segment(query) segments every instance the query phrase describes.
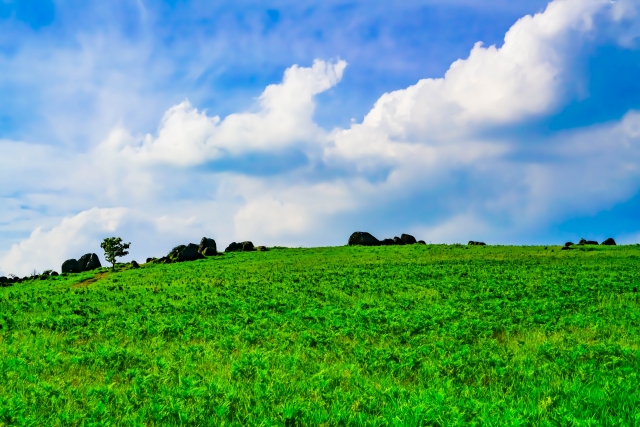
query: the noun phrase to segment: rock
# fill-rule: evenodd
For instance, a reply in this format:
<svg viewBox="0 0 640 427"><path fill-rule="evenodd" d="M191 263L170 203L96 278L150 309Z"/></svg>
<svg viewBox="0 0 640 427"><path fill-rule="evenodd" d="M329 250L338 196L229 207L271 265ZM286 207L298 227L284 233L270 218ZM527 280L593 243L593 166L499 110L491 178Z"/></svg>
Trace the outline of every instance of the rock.
<svg viewBox="0 0 640 427"><path fill-rule="evenodd" d="M405 245L405 244L402 240L402 239L396 236L393 239L394 245Z"/></svg>
<svg viewBox="0 0 640 427"><path fill-rule="evenodd" d="M176 262L178 261L180 252L187 247L184 245L179 245L175 247L174 247L166 257L166 258L172 262Z"/></svg>
<svg viewBox="0 0 640 427"><path fill-rule="evenodd" d="M613 246L617 245L616 244L615 240L613 238L609 238L602 242L602 245Z"/></svg>
<svg viewBox="0 0 640 427"><path fill-rule="evenodd" d="M574 245L574 243L572 242L566 242L565 245L565 247L569 247Z"/></svg>
<svg viewBox="0 0 640 427"><path fill-rule="evenodd" d="M586 241L586 243L584 244L589 245L598 245L600 244L596 241Z"/></svg>
<svg viewBox="0 0 640 427"><path fill-rule="evenodd" d="M229 252L242 251L243 245L240 243L233 242L229 244L229 245L225 250L225 252Z"/></svg>
<svg viewBox="0 0 640 427"><path fill-rule="evenodd" d="M477 241L469 241L468 244L468 246L486 246L486 243Z"/></svg>
<svg viewBox="0 0 640 427"><path fill-rule="evenodd" d="M423 245L426 245L426 242L424 240L420 240L416 243Z"/></svg>
<svg viewBox="0 0 640 427"><path fill-rule="evenodd" d="M257 245L256 250L262 252L268 251L268 248L264 246L258 246Z"/></svg>
<svg viewBox="0 0 640 427"><path fill-rule="evenodd" d="M217 249L215 240L209 238L203 237L198 248L198 252L199 252L204 254L205 249L208 248L212 248L213 250L213 255L217 254ZM211 251L208 252L211 253ZM207 255L210 256L212 255Z"/></svg>
<svg viewBox="0 0 640 427"><path fill-rule="evenodd" d="M583 245L587 243L587 242L588 241L583 238L581 238L578 244L579 245Z"/></svg>
<svg viewBox="0 0 640 427"><path fill-rule="evenodd" d="M393 245L394 243L393 239L386 238L381 241L380 240L380 245L383 246Z"/></svg>
<svg viewBox="0 0 640 427"><path fill-rule="evenodd" d="M52 271L50 274L50 276L59 276L59 275L56 271Z"/></svg>
<svg viewBox="0 0 640 427"><path fill-rule="evenodd" d="M77 260L73 259L69 259L62 264L61 269L62 273L79 273L82 271Z"/></svg>
<svg viewBox="0 0 640 427"><path fill-rule="evenodd" d="M91 254L86 254L82 256L77 260L80 271L85 271L85 267L91 257Z"/></svg>
<svg viewBox="0 0 640 427"><path fill-rule="evenodd" d="M4 276L1 276L0 279L0 284L6 283L8 282L8 278Z"/></svg>
<svg viewBox="0 0 640 427"><path fill-rule="evenodd" d="M406 245L411 245L417 243L417 242L414 236L406 234L402 234L400 238Z"/></svg>
<svg viewBox="0 0 640 427"><path fill-rule="evenodd" d="M89 253L82 256L78 261L78 265L81 271L91 271L102 267L100 261L98 257L95 253Z"/></svg>
<svg viewBox="0 0 640 427"><path fill-rule="evenodd" d="M205 247L203 251L200 253L205 256L213 256L217 255L217 251L216 248L209 247Z"/></svg>
<svg viewBox="0 0 640 427"><path fill-rule="evenodd" d="M179 250L178 259L179 262L187 261L191 261L204 258L204 255L197 251L199 246L191 243Z"/></svg>
<svg viewBox="0 0 640 427"><path fill-rule="evenodd" d="M244 241L246 242L235 243L237 242L232 242L225 250L225 252L248 251L253 251L256 249L251 241Z"/></svg>
<svg viewBox="0 0 640 427"><path fill-rule="evenodd" d="M136 269L140 268L139 264L134 260L132 261L131 262L131 268Z"/></svg>
<svg viewBox="0 0 640 427"><path fill-rule="evenodd" d="M368 232L354 232L350 237L348 241L348 246L380 246L380 241Z"/></svg>

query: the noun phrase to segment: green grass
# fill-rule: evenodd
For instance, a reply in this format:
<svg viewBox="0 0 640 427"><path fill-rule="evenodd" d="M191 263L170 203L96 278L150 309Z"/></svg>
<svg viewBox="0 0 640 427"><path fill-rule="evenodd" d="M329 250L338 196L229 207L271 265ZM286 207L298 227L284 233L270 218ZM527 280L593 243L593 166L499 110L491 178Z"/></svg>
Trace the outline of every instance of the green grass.
<svg viewBox="0 0 640 427"><path fill-rule="evenodd" d="M144 266L140 269L104 273L91 283L92 272L0 288L0 425L55 426L277 425L282 426L640 426L640 305L638 301L640 246L597 247L561 252L558 247L481 247L417 245L370 248L348 247L306 249L277 249L261 253L236 253L188 263Z"/></svg>

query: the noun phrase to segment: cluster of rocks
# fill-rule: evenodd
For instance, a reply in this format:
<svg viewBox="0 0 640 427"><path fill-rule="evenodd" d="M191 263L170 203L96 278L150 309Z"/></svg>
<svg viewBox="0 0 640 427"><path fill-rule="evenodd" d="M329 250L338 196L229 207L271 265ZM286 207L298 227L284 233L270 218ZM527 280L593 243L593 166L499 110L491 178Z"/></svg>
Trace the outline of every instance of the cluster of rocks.
<svg viewBox="0 0 640 427"><path fill-rule="evenodd" d="M0 287L9 287L13 285L13 284L36 280L45 280L52 276L60 276L56 271L48 270L39 275L35 274L31 276L26 276L21 278L16 276L10 275L10 277L0 276Z"/></svg>
<svg viewBox="0 0 640 427"><path fill-rule="evenodd" d="M486 243L477 241L469 241L468 244L468 246L486 246Z"/></svg>
<svg viewBox="0 0 640 427"><path fill-rule="evenodd" d="M199 245L191 243L186 245L179 245L172 249L170 253L166 256L158 259L154 258L147 258L146 262L169 263L191 261L217 255L222 255L217 250L217 246L214 239L203 237ZM224 252L256 251L267 251L267 247L261 246L255 247L251 241L233 242L226 248Z"/></svg>
<svg viewBox="0 0 640 427"><path fill-rule="evenodd" d="M22 279L14 276L15 277L9 277L1 276L0 279L0 287L9 287L13 285L15 283L19 283L23 281L23 280L27 280L27 278Z"/></svg>
<svg viewBox="0 0 640 427"><path fill-rule="evenodd" d="M98 257L95 253L89 253L84 255L77 260L73 259L66 260L62 265L61 269L62 273L78 273L86 271L91 271L102 267L101 263Z"/></svg>
<svg viewBox="0 0 640 427"><path fill-rule="evenodd" d="M587 240L583 238L582 237L577 245L576 245L572 242L566 242L564 246L561 250L573 250L572 246L597 245L599 245L598 241ZM607 239L601 243L601 245L608 246L613 246L617 245L614 239L613 238L609 238Z"/></svg>
<svg viewBox="0 0 640 427"><path fill-rule="evenodd" d="M251 241L247 241L243 242L231 242L225 250L225 252L235 252L248 251L252 251L256 250L256 249Z"/></svg>
<svg viewBox="0 0 640 427"><path fill-rule="evenodd" d="M427 244L422 240L418 241L412 236L408 234L402 234L401 237L394 237L393 239L387 238L380 241L368 232L354 232L350 237L348 243L349 246L376 246L399 245Z"/></svg>
<svg viewBox="0 0 640 427"><path fill-rule="evenodd" d="M200 259L211 256L220 255L217 250L217 246L214 239L203 237L198 245L191 243L184 245L178 245L171 250L168 255L160 258L147 258L146 263L171 263L189 261ZM66 260L61 267L62 274L79 273L98 269L102 267L100 260L95 253L84 254L79 260L73 259ZM19 283L30 280L45 280L51 276L56 276L60 275L56 271L47 270L40 275L36 275L20 278L10 275L10 277L0 276L0 287L6 287L11 286L15 283ZM255 247L251 241L239 242L241 243L233 242L225 249L225 252L250 251L267 251L268 249L264 246ZM135 261L131 261L128 268L138 269L141 266Z"/></svg>
<svg viewBox="0 0 640 427"><path fill-rule="evenodd" d="M168 255L160 258L147 258L145 262L170 263L192 261L204 258L208 256L214 256L218 254L215 240L207 237L203 237L199 245L192 243L185 245L178 245L171 250Z"/></svg>

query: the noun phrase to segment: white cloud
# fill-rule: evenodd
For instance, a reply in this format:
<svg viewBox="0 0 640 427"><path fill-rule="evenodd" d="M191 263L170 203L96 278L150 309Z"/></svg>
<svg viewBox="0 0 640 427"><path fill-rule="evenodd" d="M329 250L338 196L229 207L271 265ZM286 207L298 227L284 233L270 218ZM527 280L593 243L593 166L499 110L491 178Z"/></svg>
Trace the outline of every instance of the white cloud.
<svg viewBox="0 0 640 427"><path fill-rule="evenodd" d="M137 141L127 134L119 133L106 141L99 149L104 151L115 150L130 159L138 159L147 163L161 162L181 166L193 166L228 155L233 155L251 151L266 151L282 149L293 144L318 143L324 136L324 131L313 122L314 96L334 86L341 80L347 62L341 60L333 63L318 60L309 68L295 65L286 70L282 83L268 86L259 98L259 112L231 114L222 121L219 116L208 117L206 112L200 112L187 101L170 108L163 117L157 137L146 135L143 140Z"/></svg>
<svg viewBox="0 0 640 427"><path fill-rule="evenodd" d="M502 47L475 45L468 58L455 61L442 79L423 79L409 88L382 95L362 123L337 134L335 146L327 149L327 156L341 156L352 158L367 156L395 157L393 143L397 141L428 144L436 146L471 140L477 132L491 128L519 123L557 110L571 99L581 95L582 89L575 80L578 75L573 67L576 58L593 37L595 16L606 15L612 5L606 0L556 0L542 13L520 19L507 33ZM608 14L607 25L616 26L617 22Z"/></svg>

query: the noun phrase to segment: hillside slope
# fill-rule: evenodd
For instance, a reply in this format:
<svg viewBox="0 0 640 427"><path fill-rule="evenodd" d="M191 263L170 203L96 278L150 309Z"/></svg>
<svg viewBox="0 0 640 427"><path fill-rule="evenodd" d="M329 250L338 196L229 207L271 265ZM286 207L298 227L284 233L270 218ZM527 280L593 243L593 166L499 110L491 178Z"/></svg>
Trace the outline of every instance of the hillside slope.
<svg viewBox="0 0 640 427"><path fill-rule="evenodd" d="M411 246L274 249L264 252L226 254L188 263L145 265L138 269L70 275L0 289L0 425L327 425L379 426L384 425L640 425L640 391L640 305L638 301L640 246L599 247L560 252L558 247L483 247L416 245Z"/></svg>

